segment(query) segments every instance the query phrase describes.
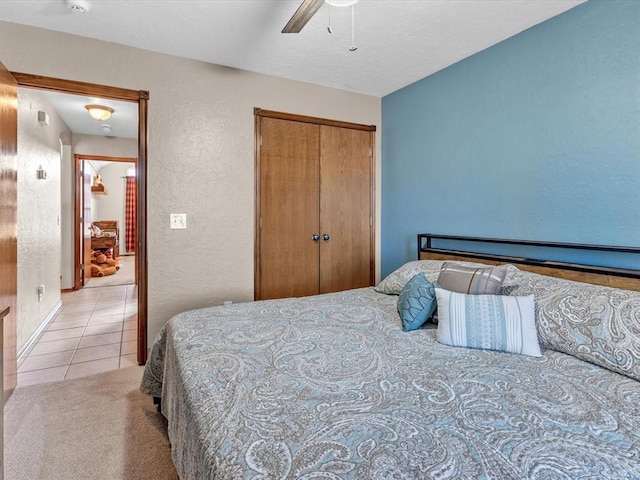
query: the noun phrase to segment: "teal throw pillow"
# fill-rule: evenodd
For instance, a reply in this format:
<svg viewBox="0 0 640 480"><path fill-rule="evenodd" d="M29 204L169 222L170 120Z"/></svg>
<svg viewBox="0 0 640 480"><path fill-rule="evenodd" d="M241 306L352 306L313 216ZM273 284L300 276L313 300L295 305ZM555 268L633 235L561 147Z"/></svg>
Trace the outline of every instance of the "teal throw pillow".
<svg viewBox="0 0 640 480"><path fill-rule="evenodd" d="M420 328L433 314L437 305L435 290L439 285L428 280L425 273L418 273L410 279L403 289L399 296L397 304L398 310L402 320L403 330L408 331Z"/></svg>

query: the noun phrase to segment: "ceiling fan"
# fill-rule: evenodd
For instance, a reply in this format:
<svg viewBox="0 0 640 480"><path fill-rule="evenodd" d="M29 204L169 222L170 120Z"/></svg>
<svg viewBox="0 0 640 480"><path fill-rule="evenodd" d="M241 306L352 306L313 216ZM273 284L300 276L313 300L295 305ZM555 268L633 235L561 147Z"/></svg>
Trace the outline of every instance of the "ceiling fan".
<svg viewBox="0 0 640 480"><path fill-rule="evenodd" d="M281 33L299 33L308 22L311 19L324 3L339 7L353 6L359 0L303 0L301 4L283 29Z"/></svg>
<svg viewBox="0 0 640 480"><path fill-rule="evenodd" d="M299 33L302 29L315 14L323 4L325 0L303 0L301 4L285 26L282 31L282 33Z"/></svg>

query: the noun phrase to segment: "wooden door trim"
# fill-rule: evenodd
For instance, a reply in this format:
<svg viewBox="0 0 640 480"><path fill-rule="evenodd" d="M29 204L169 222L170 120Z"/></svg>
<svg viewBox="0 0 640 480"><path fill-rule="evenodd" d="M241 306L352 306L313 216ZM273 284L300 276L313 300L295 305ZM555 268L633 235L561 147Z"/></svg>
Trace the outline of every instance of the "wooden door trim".
<svg viewBox="0 0 640 480"><path fill-rule="evenodd" d="M138 198L137 219L138 228L137 233L137 253L138 303L138 333L137 358L139 366L145 364L147 356L148 286L147 250L146 246L147 236L146 214L147 202L147 184L146 180L148 157L148 108L149 92L142 90L134 90L57 78L17 72L10 72L17 81L18 87L33 88L79 95L85 95L138 103L138 128L137 191Z"/></svg>
<svg viewBox="0 0 640 480"><path fill-rule="evenodd" d="M147 329L148 307L148 283L147 252L147 219L146 215L147 209L148 135L148 109L149 91L140 91L140 97L138 103L138 160L136 164L137 192L137 204L136 219L137 225L136 248L138 291L138 308L137 359L139 365L145 365L147 358Z"/></svg>
<svg viewBox="0 0 640 480"><path fill-rule="evenodd" d="M74 279L73 290L79 290L82 286L82 282L80 270L78 263L82 255L80 244L81 239L80 238L83 233L79 226L79 220L82 215L81 211L84 209L80 201L81 191L84 187L83 182L80 177L80 165L81 157L77 155L74 155L74 180L73 184L74 192L74 228L73 232L74 250L74 256L73 260L74 266Z"/></svg>
<svg viewBox="0 0 640 480"><path fill-rule="evenodd" d="M288 113L266 110L256 107L253 114L257 117L264 117L309 123L321 125L338 127L375 132L377 127L374 125L368 125L329 119L300 115Z"/></svg>
<svg viewBox="0 0 640 480"><path fill-rule="evenodd" d="M129 163L137 163L137 158L133 157L118 157L108 156L94 155L78 154L74 154L74 156L80 156L82 159L100 161L118 162Z"/></svg>
<svg viewBox="0 0 640 480"><path fill-rule="evenodd" d="M370 212L371 216L370 221L370 233L371 237L370 242L370 257L371 261L370 266L370 284L375 286L375 270L376 250L375 241L376 237L375 233L376 231L375 227L376 223L376 211L375 207L376 203L376 176L375 137L375 131L371 131L370 136L370 165L371 179L370 177L371 185L371 206Z"/></svg>
<svg viewBox="0 0 640 480"><path fill-rule="evenodd" d="M260 242L261 194L261 139L262 135L261 124L261 116L255 111L260 109L254 109L255 137L254 141L255 149L254 155L255 171L255 205L254 246L254 300L261 298L261 279Z"/></svg>
<svg viewBox="0 0 640 480"><path fill-rule="evenodd" d="M0 371L0 376L4 399L0 403L0 408L13 391L17 381L17 275L17 141L18 137L17 126L18 108L17 81L0 61L0 131L0 275L0 310L4 319L0 324L0 358Z"/></svg>
<svg viewBox="0 0 640 480"><path fill-rule="evenodd" d="M141 97L141 91L120 88L84 82L63 79L17 72L10 72L16 78L19 87L41 89L79 95L85 95L118 100L122 101L137 102Z"/></svg>

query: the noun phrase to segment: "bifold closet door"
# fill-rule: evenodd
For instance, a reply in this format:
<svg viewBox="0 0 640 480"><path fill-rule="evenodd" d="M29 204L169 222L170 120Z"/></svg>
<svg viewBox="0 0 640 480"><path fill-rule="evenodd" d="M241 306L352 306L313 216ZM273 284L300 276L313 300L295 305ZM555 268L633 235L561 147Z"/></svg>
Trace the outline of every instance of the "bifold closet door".
<svg viewBox="0 0 640 480"><path fill-rule="evenodd" d="M269 118L261 118L260 181L260 282L259 299L266 299L313 295L319 292L319 253L318 240L313 240L311 236L319 234L319 127L315 124Z"/></svg>
<svg viewBox="0 0 640 480"><path fill-rule="evenodd" d="M372 180L371 133L367 131L323 125L320 129L320 261L320 294L373 285L372 242Z"/></svg>

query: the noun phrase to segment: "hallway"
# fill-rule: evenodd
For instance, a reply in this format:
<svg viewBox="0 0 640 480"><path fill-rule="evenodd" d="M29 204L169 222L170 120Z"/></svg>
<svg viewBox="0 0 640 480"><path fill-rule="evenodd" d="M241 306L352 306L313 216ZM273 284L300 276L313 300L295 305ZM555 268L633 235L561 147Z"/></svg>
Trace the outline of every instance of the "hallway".
<svg viewBox="0 0 640 480"><path fill-rule="evenodd" d="M119 285L84 289L62 294L62 307L27 353L18 362L18 387L86 376L105 371L137 365L136 351L137 321L137 285Z"/></svg>

